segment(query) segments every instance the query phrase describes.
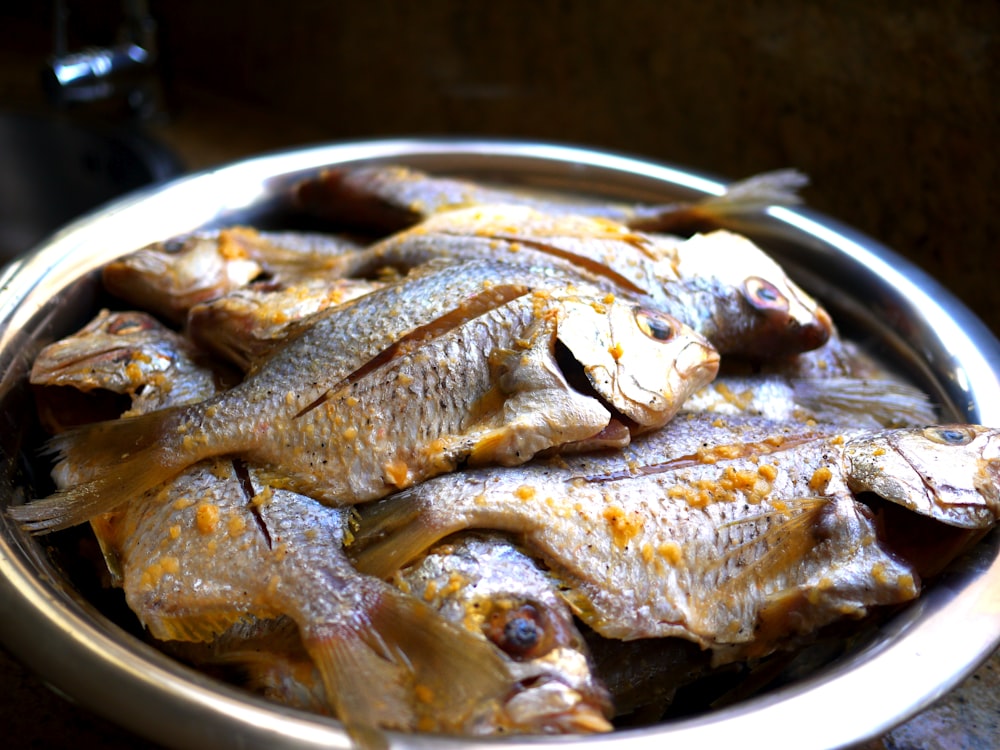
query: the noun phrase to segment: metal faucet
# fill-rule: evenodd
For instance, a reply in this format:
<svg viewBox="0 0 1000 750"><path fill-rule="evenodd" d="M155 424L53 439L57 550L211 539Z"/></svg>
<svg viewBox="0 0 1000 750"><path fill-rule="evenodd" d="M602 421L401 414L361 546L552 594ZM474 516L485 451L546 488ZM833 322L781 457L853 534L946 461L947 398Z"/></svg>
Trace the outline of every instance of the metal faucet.
<svg viewBox="0 0 1000 750"><path fill-rule="evenodd" d="M54 26L53 55L43 73L43 85L55 105L62 106L122 99L132 113L145 118L155 113L159 107L159 87L152 74L157 57L156 23L150 13L146 0L123 0L122 5L125 17L118 34L119 41L108 47L89 47L71 53L67 48L67 26L69 13L64 0L54 0Z"/></svg>

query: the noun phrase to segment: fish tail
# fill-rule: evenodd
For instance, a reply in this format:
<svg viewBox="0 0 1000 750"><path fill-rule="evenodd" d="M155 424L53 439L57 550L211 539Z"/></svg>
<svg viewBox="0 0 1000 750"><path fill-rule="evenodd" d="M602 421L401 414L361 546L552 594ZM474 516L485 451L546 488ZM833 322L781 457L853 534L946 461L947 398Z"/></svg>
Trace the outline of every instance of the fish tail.
<svg viewBox="0 0 1000 750"><path fill-rule="evenodd" d="M422 503L404 492L365 507L359 518L354 521L353 535L347 551L359 571L380 578L387 578L448 534L462 529L466 525L457 514L432 514L425 512Z"/></svg>
<svg viewBox="0 0 1000 750"><path fill-rule="evenodd" d="M85 425L57 436L50 441L47 450L72 464L72 473L83 480L59 490L48 497L8 509L8 514L30 532L40 534L71 527L108 511L162 483L209 453L198 450L205 445L186 426L194 412L191 407L177 407L130 418L113 420Z"/></svg>
<svg viewBox="0 0 1000 750"><path fill-rule="evenodd" d="M822 417L831 412L848 415L867 414L885 427L934 424L937 420L935 409L929 398L923 391L908 385L889 380L873 380L846 377L831 378L803 378L793 380L792 387L798 404Z"/></svg>
<svg viewBox="0 0 1000 750"><path fill-rule="evenodd" d="M314 627L303 631L303 641L320 671L328 699L352 738L362 747L380 747L385 744L380 728L460 730L463 724L485 706L503 697L512 681L501 656L489 642L442 618L427 605L387 585L373 604L358 612L350 626L339 625Z"/></svg>
<svg viewBox="0 0 1000 750"><path fill-rule="evenodd" d="M634 215L628 219L627 224L632 229L654 232L675 232L686 234L718 228L723 223L730 229L738 227L741 218L762 212L771 205L794 206L803 203L798 191L808 184L808 176L794 169L783 169L764 173L730 184L723 193L707 197L694 203L677 203L664 206L647 206L636 209Z"/></svg>
<svg viewBox="0 0 1000 750"><path fill-rule="evenodd" d="M702 209L719 216L759 212L772 205L792 206L802 204L802 199L797 192L808 185L809 180L807 175L795 169L781 169L754 175L746 179L728 185L724 193L707 198L700 204Z"/></svg>

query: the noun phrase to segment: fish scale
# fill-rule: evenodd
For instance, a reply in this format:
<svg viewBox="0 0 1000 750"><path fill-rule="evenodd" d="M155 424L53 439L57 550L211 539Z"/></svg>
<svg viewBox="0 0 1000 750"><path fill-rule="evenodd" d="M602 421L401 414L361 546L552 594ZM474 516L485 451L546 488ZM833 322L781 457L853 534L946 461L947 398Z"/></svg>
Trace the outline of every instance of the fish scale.
<svg viewBox="0 0 1000 750"><path fill-rule="evenodd" d="M316 316L234 388L201 402L125 419L90 424L55 437L52 443L63 456L73 453L88 481L61 489L49 497L7 511L35 532L63 528L107 511L208 457L230 455L270 468L269 483L308 494L326 503L342 505L369 500L451 468L467 457L474 463L518 463L543 450L596 437L613 421L605 400L641 431L669 421L688 395L716 376L719 355L699 336L674 318L602 295L598 299L580 294L578 284L484 261L426 269L411 280L378 290ZM432 370L453 361L462 365L451 368L453 382L443 384L456 400L454 410L440 411L437 398L413 400L403 387L409 382L440 378ZM555 341L563 344L585 373L585 393L570 386L556 358ZM499 405L461 432L466 415L478 415L490 393L500 394ZM388 301L392 324L383 329L370 325L374 310L384 316ZM385 440L379 430L392 423L398 437ZM447 305L430 292L450 288ZM470 294L454 296L463 286ZM404 300L413 304L402 313Z"/></svg>
<svg viewBox="0 0 1000 750"><path fill-rule="evenodd" d="M608 731L606 696L587 680L585 656L570 660L571 653L540 655L535 667L515 662L491 646L480 631L448 626L429 608L376 579L359 575L343 555L342 542L349 518L345 510L325 507L303 496L267 487L255 470L224 458L194 465L174 480L92 522L116 581L133 611L156 639L214 642L209 652L193 652L195 663L236 662L249 671L252 684L288 702L314 701L309 707L329 712L331 703L357 739L364 741L369 723L413 731L418 725L440 731L504 731L581 732ZM42 351L33 381L36 386L72 383L85 389L120 388L119 355L148 364L158 355L155 365L140 370L130 384L136 412L214 391L210 369L195 362L196 354L184 339L141 314L104 312L79 333ZM378 695L356 685L350 665L336 655L347 649L372 677ZM439 605L452 612L467 592L455 587L439 593ZM296 624L290 636L269 644L268 633L289 618ZM496 591L479 596L481 607L506 606ZM542 675L549 681L546 685L520 685L527 675L536 680ZM145 384L156 384L157 400L146 398ZM75 478L64 473L58 481L71 483ZM554 690L563 702L553 705Z"/></svg>
<svg viewBox="0 0 1000 750"><path fill-rule="evenodd" d="M844 616L860 617L874 606L908 601L917 595L926 560L901 557L880 538L873 512L855 499L858 493L871 492L936 522L949 524L966 542L997 522L996 484L1000 471L1000 431L978 426L946 426L878 431L850 430L832 425L811 427L750 418L722 420L712 415L689 415L634 441L624 453L572 456L502 471L483 469L437 478L364 508L352 550L360 570L384 577L439 537L470 527L511 532L551 569L585 622L604 636L624 639L679 636L713 649L719 661L759 654ZM731 450L725 449L725 435L733 435Z"/></svg>
<svg viewBox="0 0 1000 750"><path fill-rule="evenodd" d="M639 233L612 221L581 216L549 215L524 205L489 204L434 214L412 229L394 234L372 245L339 257L340 274L365 277L386 266L405 270L435 259L448 258L457 260L492 257L514 265L555 268L605 290L640 301L680 319L707 337L722 354L747 356L758 360L795 354L822 346L834 333L829 314L787 276L782 267L747 238L722 229L687 239Z"/></svg>

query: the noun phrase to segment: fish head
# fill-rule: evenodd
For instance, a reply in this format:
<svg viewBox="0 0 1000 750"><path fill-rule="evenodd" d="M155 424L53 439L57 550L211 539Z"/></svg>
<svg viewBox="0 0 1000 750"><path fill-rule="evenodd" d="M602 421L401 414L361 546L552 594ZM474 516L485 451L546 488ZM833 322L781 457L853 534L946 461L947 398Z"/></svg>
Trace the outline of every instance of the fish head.
<svg viewBox="0 0 1000 750"><path fill-rule="evenodd" d="M715 322L722 339L716 342L724 352L763 359L797 354L819 348L835 333L832 320L827 311L803 289L793 282L777 262L746 237L724 230L718 230L704 235L697 235L676 247L676 271L681 278L702 278L720 299L718 307L729 320ZM730 304L722 304L721 300L729 300Z"/></svg>
<svg viewBox="0 0 1000 750"><path fill-rule="evenodd" d="M714 379L719 367L719 354L706 339L676 318L651 308L611 299L598 301L581 298L566 298L562 304L562 315L558 325L557 338L582 369L592 389L605 403L635 426L635 431L640 432L660 427L671 419L686 399Z"/></svg>
<svg viewBox="0 0 1000 750"><path fill-rule="evenodd" d="M480 622L481 633L507 656L510 672L515 682L508 696L498 704L487 722L494 732L498 729L519 733L566 733L579 734L611 731L612 727L608 720L612 710L610 695L594 671L586 643L563 606L553 606L545 600L515 595L492 597L478 600L474 608L482 618Z"/></svg>
<svg viewBox="0 0 1000 750"><path fill-rule="evenodd" d="M572 612L551 580L533 559L500 535L466 533L439 544L422 559L397 574L397 581L413 594L434 606L445 618L462 626L491 644L502 655L510 676L508 691L476 717L474 731L481 733L589 733L610 731L611 702L608 691L595 672L587 643L577 625Z"/></svg>
<svg viewBox="0 0 1000 750"><path fill-rule="evenodd" d="M78 332L52 343L40 352L33 363L31 382L37 385L68 385L84 392L98 388L119 393L130 393L159 373L167 372L177 358L177 336L151 316L142 312L113 312L103 310Z"/></svg>
<svg viewBox="0 0 1000 750"><path fill-rule="evenodd" d="M891 502L948 525L969 529L985 529L995 524L1000 516L1000 429L964 424L946 424L921 428L886 431L849 440L846 447L848 485L853 492L873 492Z"/></svg>
<svg viewBox="0 0 1000 750"><path fill-rule="evenodd" d="M248 283L262 273L263 267L248 253L247 244L254 231L234 228L214 234L199 234L151 244L107 264L102 268L102 280L106 288L117 296L178 323L184 323L190 305L218 296Z"/></svg>

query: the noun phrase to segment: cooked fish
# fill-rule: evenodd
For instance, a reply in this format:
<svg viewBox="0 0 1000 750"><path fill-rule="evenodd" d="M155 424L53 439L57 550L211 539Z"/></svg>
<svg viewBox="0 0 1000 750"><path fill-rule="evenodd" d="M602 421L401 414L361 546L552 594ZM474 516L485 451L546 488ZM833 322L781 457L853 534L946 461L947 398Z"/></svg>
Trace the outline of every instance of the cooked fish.
<svg viewBox="0 0 1000 750"><path fill-rule="evenodd" d="M838 618L863 616L873 606L908 601L919 594L919 563L903 559L881 542L870 509L857 498L869 493L952 526L968 541L997 523L1000 470L1000 431L979 426L961 425L890 431L808 435L811 428L782 428L767 439L727 443L706 433L707 418L677 419L663 429L635 441L646 460L639 466L611 453L611 468L597 473L595 457L566 457L555 465L534 464L505 471L469 471L432 480L367 507L355 543L358 569L384 577L445 535L468 527L511 531L557 575L583 621L607 638L679 637L713 650L717 661L761 655Z"/></svg>
<svg viewBox="0 0 1000 750"><path fill-rule="evenodd" d="M517 679L507 673L504 661L486 641L438 616L429 606L383 582L355 571L342 552L348 510L327 507L301 495L267 486L254 472L229 459L210 459L187 469L173 480L94 522L105 546L115 550L127 603L154 637L164 640L208 641L247 616L263 619L286 615L297 623L304 647L320 672L324 691L339 718L356 737L364 738L374 727L464 732L510 693Z"/></svg>
<svg viewBox="0 0 1000 750"><path fill-rule="evenodd" d="M358 248L357 244L332 235L284 233L262 233L247 227L233 226L214 232L202 232L153 244L135 251L105 265L102 270L102 280L106 289L128 303L176 323L184 322L188 310L195 304L213 299L263 276L280 279L287 275L298 277L304 273L319 274L331 257Z"/></svg>
<svg viewBox="0 0 1000 750"><path fill-rule="evenodd" d="M768 205L795 205L801 202L797 191L807 183L807 178L796 170L779 170L758 175L730 185L723 194L702 199L696 202L680 202L661 205L629 205L557 198L550 200L515 190L489 187L469 180L435 176L401 165L330 168L299 183L294 190L294 200L301 210L337 223L387 233L406 228L434 214L465 207L493 203L526 205L551 213L569 213L611 219L645 231L672 232L700 231L707 227L715 228L728 217L762 212Z"/></svg>
<svg viewBox="0 0 1000 750"><path fill-rule="evenodd" d="M400 571L393 579L396 585L430 604L445 618L489 639L509 658L509 671L520 679L522 687L509 698L493 716L484 716L476 733L586 733L610 731L611 704L607 690L595 675L588 648L574 621L572 611L562 599L554 584L531 558L502 536L467 534L437 545L416 563Z"/></svg>
<svg viewBox="0 0 1000 750"><path fill-rule="evenodd" d="M209 301L193 305L187 313L187 333L196 342L208 350L226 359L245 371L278 347L291 331L308 317L329 307L339 305L383 286L381 282L358 279L332 279L322 275L278 282L272 281L252 283Z"/></svg>
<svg viewBox="0 0 1000 750"><path fill-rule="evenodd" d="M217 459L195 464L170 481L93 520L93 526L114 577L139 620L157 639L208 642L249 618L264 620L286 616L296 623L301 641L318 670L324 690L337 714L360 742L372 744L376 727L467 731L506 697L521 678L509 675L501 658L481 639L439 617L431 608L383 582L357 573L342 553L347 511L326 507L300 495L267 487L251 470L234 460ZM216 385L211 370L196 363L186 341L162 326L146 325L141 314L105 312L78 334L50 347L43 360L61 360L61 366L36 373L35 384L72 382L90 389L106 387L132 393L133 411L178 403L214 392ZM135 367L129 382L123 384L119 370L141 362L157 362L155 367ZM61 485L79 480L66 465L55 477ZM143 398L147 386L159 396ZM370 677L358 685L357 674Z"/></svg>
<svg viewBox="0 0 1000 750"><path fill-rule="evenodd" d="M543 450L594 440L611 430L620 445L632 431L650 430L667 422L688 395L715 377L719 356L703 339L671 317L604 296L598 299L578 295L573 288L493 282L437 318L413 318L421 308L421 287L405 283L375 292L311 318L312 324L232 389L197 404L85 426L54 438L53 445L64 456L72 453L92 479L26 505L11 508L8 513L34 531L48 531L81 522L163 482L203 459L230 454L267 468L270 484L304 493L330 504L343 505L370 500L455 467L459 462L519 464ZM410 321L409 333L389 338L381 349L353 346L359 338L370 344L380 339L371 322L394 314L387 301L403 298L409 305L387 328L397 332ZM454 287L459 280L451 267L446 277ZM432 300L424 307L437 311L442 303ZM586 384L586 392L574 387L576 381Z"/></svg>
<svg viewBox="0 0 1000 750"><path fill-rule="evenodd" d="M782 357L820 347L830 337L833 327L827 311L792 281L775 261L745 237L722 229L686 240L642 233L607 219L541 213L532 207L490 204L436 214L410 229L393 235L358 252L345 254L337 260L344 276L365 276L385 267L408 269L434 258L494 258L510 263L559 268L617 295L630 297L677 317L708 338L720 352L762 359Z"/></svg>
<svg viewBox="0 0 1000 750"><path fill-rule="evenodd" d="M895 374L886 370L885 366L859 347L857 343L843 338L834 326L828 341L818 348L791 355L762 358L751 355L725 357L724 372L728 375L776 375L781 377L802 379L845 378L886 380L892 378Z"/></svg>
<svg viewBox="0 0 1000 750"><path fill-rule="evenodd" d="M84 392L99 389L132 396L141 411L150 411L168 402L179 403L196 400L213 391L218 372L206 366L204 355L184 337L167 328L155 318L141 311L113 312L104 308L78 332L46 346L36 357L29 378L33 385L68 386Z"/></svg>
<svg viewBox="0 0 1000 750"><path fill-rule="evenodd" d="M425 602L451 622L492 643L503 656L512 679L509 691L490 707L485 705L465 731L477 735L542 734L568 733L581 734L611 731L609 695L599 680L594 677L587 646L575 624L572 613L536 563L501 536L472 534L436 546L428 556L393 579L396 586ZM320 674L302 644L296 628L284 618L234 625L206 648L171 648L189 663L208 668L228 667L227 677L280 703L320 713L330 713Z"/></svg>

